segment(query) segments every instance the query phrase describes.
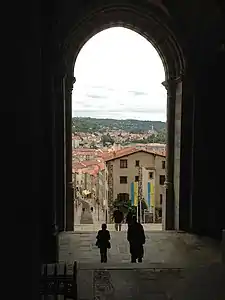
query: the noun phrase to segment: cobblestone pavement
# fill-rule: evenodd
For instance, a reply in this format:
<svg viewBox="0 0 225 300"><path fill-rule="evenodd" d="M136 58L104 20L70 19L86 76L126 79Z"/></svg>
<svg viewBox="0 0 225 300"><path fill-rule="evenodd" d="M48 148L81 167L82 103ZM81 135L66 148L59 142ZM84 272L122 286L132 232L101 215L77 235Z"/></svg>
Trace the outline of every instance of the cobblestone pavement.
<svg viewBox="0 0 225 300"><path fill-rule="evenodd" d="M109 259L107 264L99 264L99 251L95 245L96 232L64 233L59 236L60 251L59 258L61 262L65 262L72 264L75 260L78 261L78 290L79 300L123 300L132 299L137 300L164 300L168 299L179 300L224 300L224 286L223 281L225 277L221 262L221 249L218 243L206 238L199 238L193 235L183 233L156 231L146 231L145 257L142 264L131 264L130 260L128 244L126 240L126 231L119 232L111 232L111 239L112 247L109 251Z"/></svg>

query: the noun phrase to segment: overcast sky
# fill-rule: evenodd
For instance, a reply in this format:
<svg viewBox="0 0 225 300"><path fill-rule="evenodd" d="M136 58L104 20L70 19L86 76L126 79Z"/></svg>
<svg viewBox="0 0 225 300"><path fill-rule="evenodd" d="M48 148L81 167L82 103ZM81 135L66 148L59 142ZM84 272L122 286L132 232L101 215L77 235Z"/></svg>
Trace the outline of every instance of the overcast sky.
<svg viewBox="0 0 225 300"><path fill-rule="evenodd" d="M165 74L161 59L152 45L144 38L140 35L128 29L118 27L108 29L101 32L90 39L81 50L77 58L74 71L76 82L74 85L72 101L73 109L73 116L84 116L100 118L135 119L146 120L155 120L166 121L166 90L161 84L165 79Z"/></svg>

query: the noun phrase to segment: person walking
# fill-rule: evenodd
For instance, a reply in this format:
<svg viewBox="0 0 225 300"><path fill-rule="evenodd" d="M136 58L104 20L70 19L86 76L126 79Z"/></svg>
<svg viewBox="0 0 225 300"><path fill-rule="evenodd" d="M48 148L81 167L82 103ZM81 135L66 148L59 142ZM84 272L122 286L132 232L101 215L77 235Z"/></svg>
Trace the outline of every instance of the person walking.
<svg viewBox="0 0 225 300"><path fill-rule="evenodd" d="M101 263L106 263L107 261L107 250L111 248L110 239L111 239L110 234L111 233L107 230L107 226L106 224L102 224L102 229L98 231L97 238L96 236L97 241L96 242L96 246L100 249Z"/></svg>
<svg viewBox="0 0 225 300"><path fill-rule="evenodd" d="M117 207L113 214L113 218L115 223L115 228L117 232L118 230L121 231L122 224L121 224L124 218L123 212L121 211L120 211L119 207Z"/></svg>
<svg viewBox="0 0 225 300"><path fill-rule="evenodd" d="M133 216L132 221L133 222L129 225L127 235L127 239L130 245L131 262L134 263L138 260L139 263L141 263L144 255L144 250L143 246L145 243L145 235L143 227L140 223L137 222L137 217L135 216Z"/></svg>
<svg viewBox="0 0 225 300"><path fill-rule="evenodd" d="M126 223L128 224L128 228L130 224L131 226L132 220L133 215L131 209L129 209L126 217Z"/></svg>

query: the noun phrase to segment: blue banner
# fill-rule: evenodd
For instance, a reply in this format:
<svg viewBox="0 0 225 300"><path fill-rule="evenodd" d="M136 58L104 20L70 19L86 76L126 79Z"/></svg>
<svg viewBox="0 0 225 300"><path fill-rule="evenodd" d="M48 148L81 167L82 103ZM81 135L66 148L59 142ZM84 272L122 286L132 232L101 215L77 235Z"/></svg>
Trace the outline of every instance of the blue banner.
<svg viewBox="0 0 225 300"><path fill-rule="evenodd" d="M132 181L131 186L131 205L134 206L134 184Z"/></svg>

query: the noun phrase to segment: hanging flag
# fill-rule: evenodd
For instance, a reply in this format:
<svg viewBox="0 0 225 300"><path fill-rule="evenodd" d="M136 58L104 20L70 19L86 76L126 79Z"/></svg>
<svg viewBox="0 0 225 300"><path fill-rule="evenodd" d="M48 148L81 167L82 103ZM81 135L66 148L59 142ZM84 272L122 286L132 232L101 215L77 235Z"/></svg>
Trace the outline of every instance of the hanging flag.
<svg viewBox="0 0 225 300"><path fill-rule="evenodd" d="M134 182L134 206L137 206L138 204L138 182Z"/></svg>
<svg viewBox="0 0 225 300"><path fill-rule="evenodd" d="M131 205L134 206L134 184L135 183L131 182Z"/></svg>
<svg viewBox="0 0 225 300"><path fill-rule="evenodd" d="M151 184L149 181L147 184L147 204L150 209L151 201Z"/></svg>
<svg viewBox="0 0 225 300"><path fill-rule="evenodd" d="M150 191L151 197L151 206L154 207L155 207L155 195L154 190L154 186L151 182L151 193Z"/></svg>

